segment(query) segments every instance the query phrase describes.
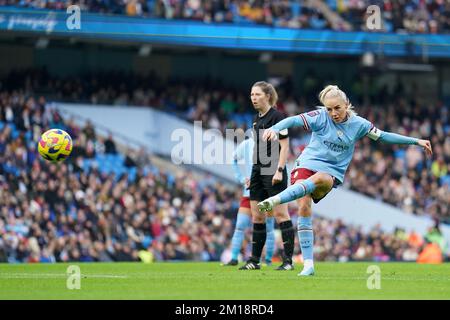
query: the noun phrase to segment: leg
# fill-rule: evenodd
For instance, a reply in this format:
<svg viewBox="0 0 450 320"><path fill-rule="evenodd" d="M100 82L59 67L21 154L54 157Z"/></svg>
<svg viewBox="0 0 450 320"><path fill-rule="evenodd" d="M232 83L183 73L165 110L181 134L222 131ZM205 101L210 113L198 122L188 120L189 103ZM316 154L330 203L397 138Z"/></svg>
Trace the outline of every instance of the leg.
<svg viewBox="0 0 450 320"><path fill-rule="evenodd" d="M251 199L250 204L252 215L253 222L252 245L252 255L245 265L239 268L241 270L252 270L261 269L260 262L262 251L266 241L266 232L265 215L259 212L257 205L257 201Z"/></svg>
<svg viewBox="0 0 450 320"><path fill-rule="evenodd" d="M267 235L266 224L266 219L265 214L260 212L257 206L257 201L252 200L250 203L252 215L253 223L253 227L252 250L252 257L251 259L255 262L259 263L266 240Z"/></svg>
<svg viewBox="0 0 450 320"><path fill-rule="evenodd" d="M297 228L299 241L303 257L304 265L302 272L299 273L299 276L309 276L314 275L314 258L313 254L314 240L314 235L312 223L312 211L311 206L312 202L312 198L319 199L325 196L330 190L333 187L325 184L321 187L316 189L311 195L307 195L297 200L299 209L298 214L298 224ZM300 183L303 181L296 181L296 183Z"/></svg>
<svg viewBox="0 0 450 320"><path fill-rule="evenodd" d="M302 181L298 181L292 185L282 192L263 201L257 204L261 211L267 211L272 210L273 207L277 205L287 203L305 196L305 195L312 194L316 195L319 193L323 193L325 189L327 192L332 188L334 181L333 177L327 173L317 172L311 176L307 179Z"/></svg>
<svg viewBox="0 0 450 320"><path fill-rule="evenodd" d="M275 249L275 239L274 228L275 220L272 212L269 212L267 217L266 220L266 229L267 233L266 242L266 251L265 260L268 266L272 263L272 259Z"/></svg>
<svg viewBox="0 0 450 320"><path fill-rule="evenodd" d="M276 220L279 225L282 237L283 245L283 264L276 270L293 270L292 259L294 249L295 231L293 225L288 212L288 204L281 204L276 206L275 206L273 211ZM268 187L271 196L277 195L279 192L283 192L287 188L288 180L286 169L283 173L283 181L278 184L272 186L270 180L266 182L270 184Z"/></svg>
<svg viewBox="0 0 450 320"><path fill-rule="evenodd" d="M304 263L304 267L302 272L298 274L303 276L314 275L313 254L313 250L314 236L312 226L312 220L311 216L312 212L311 207L312 200L310 194L304 197L297 200L298 206L298 222L297 226L298 236Z"/></svg>
<svg viewBox="0 0 450 320"><path fill-rule="evenodd" d="M278 205L274 208L274 215L276 220L279 225L282 237L284 253L283 251L283 263L277 270L293 270L292 259L294 249L295 235L295 231L292 222L288 213L288 208L287 204L282 204Z"/></svg>
<svg viewBox="0 0 450 320"><path fill-rule="evenodd" d="M263 248L266 241L266 233L265 214L260 212L257 206L258 201L265 198L268 195L264 188L260 172L260 168L254 165L252 171L250 182L250 208L253 222L252 245L252 255L245 265L238 269L243 270L249 270L260 269L260 260Z"/></svg>
<svg viewBox="0 0 450 320"><path fill-rule="evenodd" d="M232 238L231 245L231 249L232 253L230 262L225 265L233 265L231 266L237 265L239 252L241 251L242 243L244 239L245 235L245 230L251 226L251 213L249 208L240 207L238 212L235 230Z"/></svg>

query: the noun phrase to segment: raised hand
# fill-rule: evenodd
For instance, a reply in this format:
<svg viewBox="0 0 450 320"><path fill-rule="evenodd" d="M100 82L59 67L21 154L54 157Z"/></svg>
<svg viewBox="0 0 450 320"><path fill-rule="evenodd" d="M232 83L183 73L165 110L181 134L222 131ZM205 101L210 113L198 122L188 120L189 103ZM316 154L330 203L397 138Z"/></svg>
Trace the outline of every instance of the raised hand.
<svg viewBox="0 0 450 320"><path fill-rule="evenodd" d="M431 156L433 152L432 153L432 149L431 144L429 140L421 140L421 138L418 142L418 145L424 148L425 151L428 156Z"/></svg>
<svg viewBox="0 0 450 320"><path fill-rule="evenodd" d="M278 133L272 129L269 128L264 131L262 138L265 141L274 141L278 139Z"/></svg>

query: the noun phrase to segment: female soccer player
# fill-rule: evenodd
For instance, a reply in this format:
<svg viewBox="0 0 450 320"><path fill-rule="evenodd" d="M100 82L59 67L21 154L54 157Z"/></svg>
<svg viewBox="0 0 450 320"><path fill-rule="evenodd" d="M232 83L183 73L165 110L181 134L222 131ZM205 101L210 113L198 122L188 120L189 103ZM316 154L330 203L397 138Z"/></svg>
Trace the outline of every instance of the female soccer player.
<svg viewBox="0 0 450 320"><path fill-rule="evenodd" d="M289 150L288 130L287 129L280 132L279 141L264 141L262 138L264 130L271 127L284 118L283 114L274 108L278 98L275 88L271 84L261 81L256 83L252 86L251 93L251 100L254 107L258 114L255 118L253 125L253 134L255 146L253 156L253 163L250 181L250 201L253 223L252 246L252 255L245 265L240 268L240 270L251 270L260 269L260 260L262 251L266 241L266 227L265 216L258 211L257 203L286 189L288 181L286 166L286 162ZM280 228L284 249L283 263L276 270L293 270L292 257L294 248L295 232L287 208L286 204L273 206L273 214Z"/></svg>
<svg viewBox="0 0 450 320"><path fill-rule="evenodd" d="M263 139L270 141L276 140L279 132L293 126L301 126L308 131L312 131L311 141L296 161L296 167L291 173L291 186L282 192L259 203L258 208L262 211L271 210L274 206L287 203L296 199L299 207L298 232L299 240L304 260L303 270L298 274L301 276L309 276L314 274L313 254L313 244L314 240L311 215L311 199L316 203L326 196L335 186L343 183L346 170L352 158L356 141L366 136L373 140L394 144L403 144L418 145L424 148L428 155L432 155L432 148L429 140L423 140L382 131L378 129L369 121L355 114L346 94L336 86L330 84L320 92L319 99L324 106L316 110L284 119L264 132Z"/></svg>
<svg viewBox="0 0 450 320"><path fill-rule="evenodd" d="M231 259L225 266L234 266L238 264L238 257L245 235L245 231L252 226L250 204L249 191L250 177L252 169L252 165L254 142L252 137L241 142L236 149L233 156L233 169L235 173L235 180L243 186L243 191L239 209L238 211L236 225L231 244ZM266 227L267 237L265 246L266 250L265 261L267 265L271 265L273 255L275 247L274 222L274 218L269 214L266 220ZM239 161L243 161L245 165L245 177L241 172L239 166Z"/></svg>

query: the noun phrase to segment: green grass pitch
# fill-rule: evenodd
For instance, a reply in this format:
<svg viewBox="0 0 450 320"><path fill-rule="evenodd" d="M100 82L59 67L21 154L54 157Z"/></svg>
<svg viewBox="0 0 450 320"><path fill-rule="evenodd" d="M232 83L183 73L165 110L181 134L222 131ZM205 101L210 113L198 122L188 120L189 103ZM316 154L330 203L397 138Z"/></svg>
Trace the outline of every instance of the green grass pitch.
<svg viewBox="0 0 450 320"><path fill-rule="evenodd" d="M67 269L70 264L20 264L16 265L0 264L0 299L138 299L161 300L191 300L195 299L220 300L256 299L260 300L340 299L450 299L450 264L434 265L424 265L405 263L316 263L316 276L303 279L297 276L301 266L297 265L295 271L274 271L275 266L263 266L261 270L240 271L235 267L224 267L216 263L156 263L152 264L132 263L78 263L81 273L79 290L67 290ZM367 269L369 265L377 265L380 269L380 289L369 290L367 284L369 275Z"/></svg>

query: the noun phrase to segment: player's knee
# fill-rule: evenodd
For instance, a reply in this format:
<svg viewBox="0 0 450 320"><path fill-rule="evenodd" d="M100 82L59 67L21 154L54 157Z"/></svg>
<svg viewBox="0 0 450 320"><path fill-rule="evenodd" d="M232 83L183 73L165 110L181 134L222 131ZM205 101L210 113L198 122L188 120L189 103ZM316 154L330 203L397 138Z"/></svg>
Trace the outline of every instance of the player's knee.
<svg viewBox="0 0 450 320"><path fill-rule="evenodd" d="M301 205L300 205L298 210L298 214L303 217L307 217L311 216L311 206L308 204L303 204Z"/></svg>
<svg viewBox="0 0 450 320"><path fill-rule="evenodd" d="M333 185L333 179L330 175L323 173L317 173L314 177L314 181L316 185L316 187L320 187Z"/></svg>
<svg viewBox="0 0 450 320"><path fill-rule="evenodd" d="M297 200L298 210L298 215L303 217L307 217L311 216L312 211L311 204L312 201L310 196L309 195L305 197Z"/></svg>
<svg viewBox="0 0 450 320"><path fill-rule="evenodd" d="M252 221L253 223L262 224L260 223L265 223L265 216L262 214L257 214L253 216Z"/></svg>
<svg viewBox="0 0 450 320"><path fill-rule="evenodd" d="M272 218L273 216L278 223L279 223L290 219L288 211L288 207L287 204L281 204L276 206L275 206L272 212Z"/></svg>
<svg viewBox="0 0 450 320"><path fill-rule="evenodd" d="M278 224L286 221L290 220L290 218L288 214L280 214L282 213L275 215L275 218Z"/></svg>

